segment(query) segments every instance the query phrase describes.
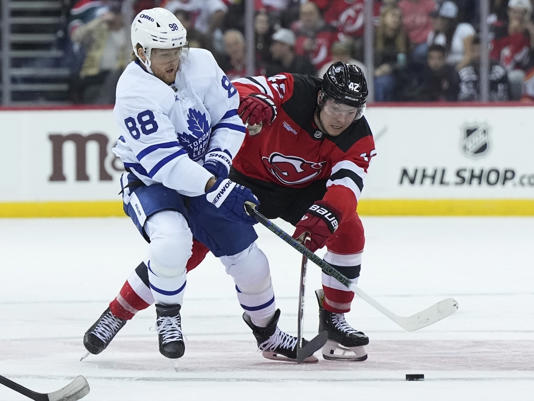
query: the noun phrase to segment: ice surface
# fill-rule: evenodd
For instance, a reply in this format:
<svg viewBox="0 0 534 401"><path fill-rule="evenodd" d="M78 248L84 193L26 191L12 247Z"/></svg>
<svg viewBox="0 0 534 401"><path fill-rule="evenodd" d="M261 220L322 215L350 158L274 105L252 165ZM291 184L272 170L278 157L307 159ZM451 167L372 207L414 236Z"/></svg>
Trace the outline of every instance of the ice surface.
<svg viewBox="0 0 534 401"><path fill-rule="evenodd" d="M398 314L409 315L449 296L458 299L460 310L447 319L413 333L406 332L361 300L357 300L347 319L370 336L369 359L362 363L336 362L321 360L317 364L299 365L263 360L248 327L242 321L231 278L225 274L222 265L211 256L189 276L183 310L183 326L187 340L185 357L174 363L158 354L153 308L143 311L124 327L107 350L80 363L83 333L103 311L132 270L145 255L145 244L127 218L99 219L0 219L0 323L0 373L39 392L57 391L79 373L87 377L92 391L83 400L113 401L200 400L355 400L376 401L433 400L534 401L534 218L364 218L367 241L360 287ZM270 259L278 307L282 308L281 328L296 333L299 254L261 226L259 244ZM317 326L317 309L312 290L320 286L320 269L309 262L304 327L306 337L314 337ZM25 400L22 396L0 385L0 401ZM405 373L425 373L424 382L405 382ZM276 222L290 231L288 224Z"/></svg>

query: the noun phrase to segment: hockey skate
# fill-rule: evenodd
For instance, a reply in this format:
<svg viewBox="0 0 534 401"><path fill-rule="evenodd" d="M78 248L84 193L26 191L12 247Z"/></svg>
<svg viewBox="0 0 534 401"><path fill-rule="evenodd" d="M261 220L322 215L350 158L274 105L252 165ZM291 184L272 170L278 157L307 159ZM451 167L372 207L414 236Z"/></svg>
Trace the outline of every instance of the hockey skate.
<svg viewBox="0 0 534 401"><path fill-rule="evenodd" d="M182 357L185 351L185 345L183 339L181 326L180 305L171 305L171 306L156 304L156 308L157 318L156 325L158 333L159 348L160 353L166 357L173 359Z"/></svg>
<svg viewBox="0 0 534 401"><path fill-rule="evenodd" d="M320 289L315 291L319 306L319 332L326 330L328 333L328 339L322 350L323 358L327 360L363 361L367 359L367 355L364 346L369 344L369 338L362 332L356 330L347 323L343 314L330 312L324 309L323 305L324 299L324 291Z"/></svg>
<svg viewBox="0 0 534 401"><path fill-rule="evenodd" d="M279 329L277 325L280 315L280 310L277 309L272 319L266 327L259 327L254 325L251 320L250 316L244 313L243 318L246 323L252 330L257 341L258 347L262 352L263 357L274 360L297 362L297 338ZM311 355L303 359L303 363L314 363L319 361L312 353ZM303 339L303 345L309 343Z"/></svg>
<svg viewBox="0 0 534 401"><path fill-rule="evenodd" d="M125 324L127 321L114 316L109 307L108 307L91 327L85 333L83 341L85 348L92 354L99 354L108 346L114 337Z"/></svg>

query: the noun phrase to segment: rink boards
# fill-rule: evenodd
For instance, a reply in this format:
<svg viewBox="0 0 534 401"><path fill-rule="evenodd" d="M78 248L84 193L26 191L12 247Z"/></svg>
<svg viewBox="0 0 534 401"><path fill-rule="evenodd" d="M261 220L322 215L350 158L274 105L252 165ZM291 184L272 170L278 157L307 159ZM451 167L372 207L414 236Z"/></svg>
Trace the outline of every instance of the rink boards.
<svg viewBox="0 0 534 401"><path fill-rule="evenodd" d="M534 166L530 155L534 145L534 123L530 117L534 107L515 103L486 107L478 105L439 106L435 107L402 105L372 106L365 112L375 137L377 156L373 157L359 209L361 215L534 215ZM4 177L0 184L0 217L122 216L118 181L123 166L110 150L119 134L110 109L80 108L61 109L0 109L0 117L3 123L2 133Z"/></svg>

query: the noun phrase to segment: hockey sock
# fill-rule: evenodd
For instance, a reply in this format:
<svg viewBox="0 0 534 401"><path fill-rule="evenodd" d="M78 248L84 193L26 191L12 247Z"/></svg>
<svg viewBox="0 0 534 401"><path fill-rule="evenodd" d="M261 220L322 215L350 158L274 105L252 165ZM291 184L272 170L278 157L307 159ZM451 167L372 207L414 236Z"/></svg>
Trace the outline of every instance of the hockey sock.
<svg viewBox="0 0 534 401"><path fill-rule="evenodd" d="M324 293L324 307L327 311L337 313L345 313L350 311L351 303L354 297L354 292L346 290L348 289L334 278L323 273L322 276L322 281ZM343 254L334 252L329 248L323 259L326 261L351 280L351 285L356 285L360 274L362 254L361 252L347 254Z"/></svg>
<svg viewBox="0 0 534 401"><path fill-rule="evenodd" d="M138 312L146 308L155 302L150 290L147 267L145 263L141 262L123 285L118 295L110 302L110 310L115 316L125 320L130 320ZM188 272L198 266L205 257L208 251L207 247L195 239L193 242L192 254L187 263L186 268Z"/></svg>
<svg viewBox="0 0 534 401"><path fill-rule="evenodd" d="M243 292L236 286L238 299L246 314L250 316L252 322L259 327L266 327L275 313L276 307L274 294L272 286L269 285L267 289L260 293L248 294Z"/></svg>
<svg viewBox="0 0 534 401"><path fill-rule="evenodd" d="M333 288L330 288L324 285L323 286L324 296L324 301L323 306L327 311L335 313L346 313L350 311L351 303L354 297L354 292L350 291L345 291Z"/></svg>
<svg viewBox="0 0 534 401"><path fill-rule="evenodd" d="M110 304L110 309L113 314L114 315L124 320L130 320L138 311L145 309L153 303L154 301L152 294L149 287L148 274L147 268L145 263L141 262L134 272L131 273L129 278L123 285L119 293L116 297Z"/></svg>

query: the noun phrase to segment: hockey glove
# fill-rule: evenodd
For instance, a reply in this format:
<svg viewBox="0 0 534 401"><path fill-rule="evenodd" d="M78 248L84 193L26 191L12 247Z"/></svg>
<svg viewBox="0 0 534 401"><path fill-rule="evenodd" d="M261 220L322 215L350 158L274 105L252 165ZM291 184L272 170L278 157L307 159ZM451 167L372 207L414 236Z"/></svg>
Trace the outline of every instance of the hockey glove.
<svg viewBox="0 0 534 401"><path fill-rule="evenodd" d="M215 183L205 195L206 200L215 206L225 216L229 219L247 223L252 225L257 223L256 219L248 214L245 210L244 204L247 200L257 205L260 204L258 200L249 189L228 179L224 179L218 178Z"/></svg>
<svg viewBox="0 0 534 401"><path fill-rule="evenodd" d="M306 232L311 235L311 240L306 242L305 244L310 251L314 252L324 246L330 236L335 232L338 227L338 218L336 213L323 202L317 202L312 205L298 223L297 223L293 238L298 239Z"/></svg>
<svg viewBox="0 0 534 401"><path fill-rule="evenodd" d="M204 167L217 178L227 178L228 176L230 167L232 162L232 158L228 151L223 151L217 148L207 153L204 160Z"/></svg>
<svg viewBox="0 0 534 401"><path fill-rule="evenodd" d="M239 109L238 107L238 112L244 123L250 126L258 124L271 123L273 122L277 115L277 110L274 101L269 97L261 94L253 93L241 99Z"/></svg>

